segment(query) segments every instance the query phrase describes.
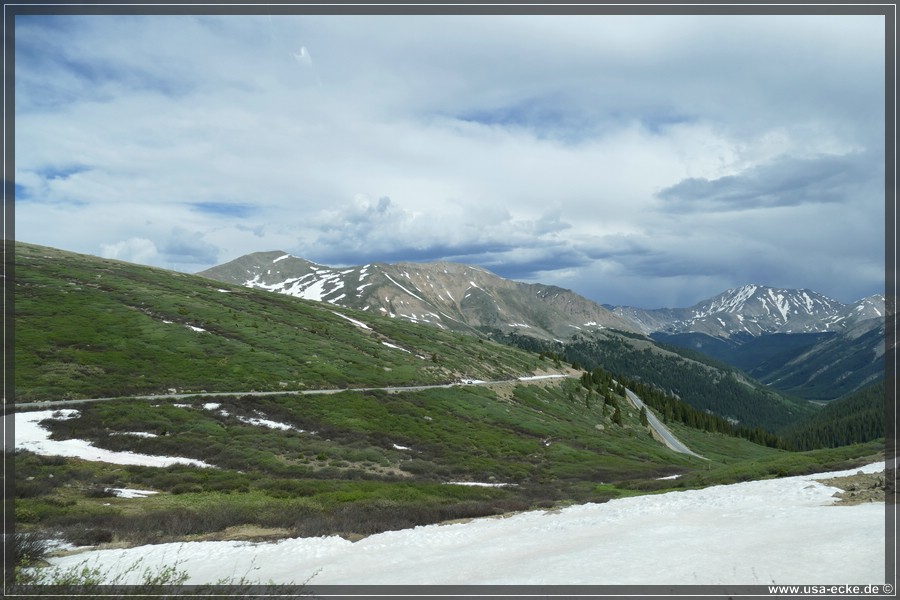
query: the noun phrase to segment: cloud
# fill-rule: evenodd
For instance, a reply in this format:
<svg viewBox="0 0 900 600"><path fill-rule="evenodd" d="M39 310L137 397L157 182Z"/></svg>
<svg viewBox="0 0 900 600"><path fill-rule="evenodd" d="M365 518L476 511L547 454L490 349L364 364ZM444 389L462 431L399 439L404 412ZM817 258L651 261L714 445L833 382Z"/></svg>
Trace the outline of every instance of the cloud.
<svg viewBox="0 0 900 600"><path fill-rule="evenodd" d="M688 178L659 192L658 196L663 202L662 209L669 212L720 211L737 211L814 204L845 202L862 182L880 175L881 168L862 152L838 156L828 155L806 158L780 156L770 162L750 168L738 175L721 177L716 179Z"/></svg>
<svg viewBox="0 0 900 600"><path fill-rule="evenodd" d="M312 66L312 59L309 53L305 47L301 47L299 53L295 54L292 54L292 56L297 62L308 66Z"/></svg>
<svg viewBox="0 0 900 600"><path fill-rule="evenodd" d="M478 264L488 268L495 268L508 276L531 274L547 269L548 265L571 264L572 250L559 240L558 233L572 226L562 220L558 211L541 214L533 219L516 217L505 207L498 205L477 206L468 202L448 202L433 206L427 211L411 210L385 196L376 200L359 194L354 201L329 210L323 210L308 223L300 242L294 249L317 262L333 262L358 265L368 262L445 260Z"/></svg>
<svg viewBox="0 0 900 600"><path fill-rule="evenodd" d="M319 87L322 83L316 70L311 55L305 46L302 46L297 54L292 53L291 55L297 63L298 63L302 66L311 70Z"/></svg>
<svg viewBox="0 0 900 600"><path fill-rule="evenodd" d="M141 237L132 237L118 242L100 245L101 256L133 263L157 265L191 271L202 265L214 264L218 261L220 252L214 245L204 241L195 233L175 226L160 242Z"/></svg>
<svg viewBox="0 0 900 600"><path fill-rule="evenodd" d="M140 264L154 264L157 260L159 256L159 252L154 242L148 239L135 237L112 244L101 244L103 258L115 259Z"/></svg>
<svg viewBox="0 0 900 600"><path fill-rule="evenodd" d="M168 261L181 264L198 265L213 264L218 261L220 251L216 246L204 241L195 233L176 226L161 245L160 251Z"/></svg>

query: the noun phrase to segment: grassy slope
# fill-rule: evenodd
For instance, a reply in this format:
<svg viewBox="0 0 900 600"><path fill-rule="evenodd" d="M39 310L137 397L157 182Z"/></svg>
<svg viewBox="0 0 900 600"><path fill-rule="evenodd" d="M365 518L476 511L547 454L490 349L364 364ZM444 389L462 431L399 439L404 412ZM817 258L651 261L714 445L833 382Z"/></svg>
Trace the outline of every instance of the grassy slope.
<svg viewBox="0 0 900 600"><path fill-rule="evenodd" d="M530 373L538 364L534 356L499 345L430 328L411 327L390 319L242 287L215 283L204 278L18 243L16 247L15 329L17 401L23 401L164 392L168 389L230 391L334 388L450 382L464 376L485 379L502 378ZM368 324L373 331L364 330L333 312L341 312ZM187 326L205 329L198 333Z"/></svg>
<svg viewBox="0 0 900 600"><path fill-rule="evenodd" d="M79 406L80 418L47 423L57 438L85 437L106 448L198 458L216 465L216 469L175 466L164 469L113 465L16 453L16 519L23 527L59 531L82 542L114 541L140 543L208 534L225 535L237 526L280 528L281 535L362 534L455 518L485 515L575 501L601 501L624 494L711 482L707 469L737 462L784 460L784 453L683 428L686 443L711 456L711 463L673 453L654 441L622 398L623 425L614 425L609 408L573 380L500 385L493 389L471 386L403 393L346 391L328 396L289 395L217 399L228 414L202 408L211 398L179 401L192 406L180 407L169 401L126 399ZM484 379L521 375L552 364L536 355L470 337L339 309L373 328L365 331L333 313L330 305L218 284L196 277L21 244L17 246L16 301L16 382L19 400L106 396L180 389L232 390L361 386L447 381L464 375ZM105 487L133 487L163 492L148 499L123 499L104 496ZM237 417L265 417L305 431L282 432L242 422ZM517 484L506 487L467 487L445 484L453 480ZM156 434L155 439L113 434L137 431ZM661 481L655 478L675 472L686 473L682 479ZM385 346L386 341L412 351L408 353ZM206 328L207 333L196 333L184 325ZM724 471L717 481L737 476Z"/></svg>

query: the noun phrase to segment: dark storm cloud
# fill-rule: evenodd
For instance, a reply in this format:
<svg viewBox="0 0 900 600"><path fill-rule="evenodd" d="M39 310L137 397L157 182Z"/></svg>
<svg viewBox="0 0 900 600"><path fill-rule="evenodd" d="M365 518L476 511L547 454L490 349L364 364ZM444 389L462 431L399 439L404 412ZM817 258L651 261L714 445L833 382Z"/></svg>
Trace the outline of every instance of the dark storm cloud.
<svg viewBox="0 0 900 600"><path fill-rule="evenodd" d="M883 176L883 166L864 153L852 153L841 156L821 156L809 158L784 157L748 170L739 175L722 177L717 179L689 178L663 190L658 194L664 211L678 213L721 211L734 211L791 206L806 204L847 203L853 201L854 190L864 181L870 181Z"/></svg>

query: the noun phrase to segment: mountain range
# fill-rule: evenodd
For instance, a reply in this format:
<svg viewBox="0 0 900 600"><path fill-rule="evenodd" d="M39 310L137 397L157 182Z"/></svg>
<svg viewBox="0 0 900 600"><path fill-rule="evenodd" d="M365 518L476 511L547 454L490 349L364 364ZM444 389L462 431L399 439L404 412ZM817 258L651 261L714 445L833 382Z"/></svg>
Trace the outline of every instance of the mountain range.
<svg viewBox="0 0 900 600"><path fill-rule="evenodd" d="M777 333L815 333L844 331L863 321L884 317L884 296L879 294L862 299L850 305L844 304L813 291L804 289L780 289L759 285L745 285L735 289L730 289L712 298L700 302L689 308L667 308L648 310L629 307L608 307L612 312L625 318L645 333L702 333L721 338L730 338L736 335L756 336Z"/></svg>
<svg viewBox="0 0 900 600"><path fill-rule="evenodd" d="M479 267L447 262L419 263L372 263L361 266L338 268L320 265L281 251L252 253L198 273L207 278L347 307L453 331L522 335L566 344L577 335L591 337L612 331L652 338L656 342L694 350L743 370L775 389L804 399L827 401L859 389L883 376L885 298L876 294L848 305L811 290L777 288L761 285L744 285L685 308L642 309L633 307L602 305L561 287L512 281Z"/></svg>

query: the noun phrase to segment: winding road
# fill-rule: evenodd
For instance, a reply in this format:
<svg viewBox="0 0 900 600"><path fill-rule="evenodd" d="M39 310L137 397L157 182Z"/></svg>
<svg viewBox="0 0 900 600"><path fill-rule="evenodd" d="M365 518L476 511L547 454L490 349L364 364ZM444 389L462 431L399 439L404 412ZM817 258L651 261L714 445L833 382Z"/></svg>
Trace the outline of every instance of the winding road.
<svg viewBox="0 0 900 600"><path fill-rule="evenodd" d="M672 434L659 420L648 407L646 411L648 422L655 432L659 434L665 445L674 451L686 454L706 460L704 457L692 451ZM634 393L630 390L626 389L626 396L638 410L645 407L643 401Z"/></svg>

